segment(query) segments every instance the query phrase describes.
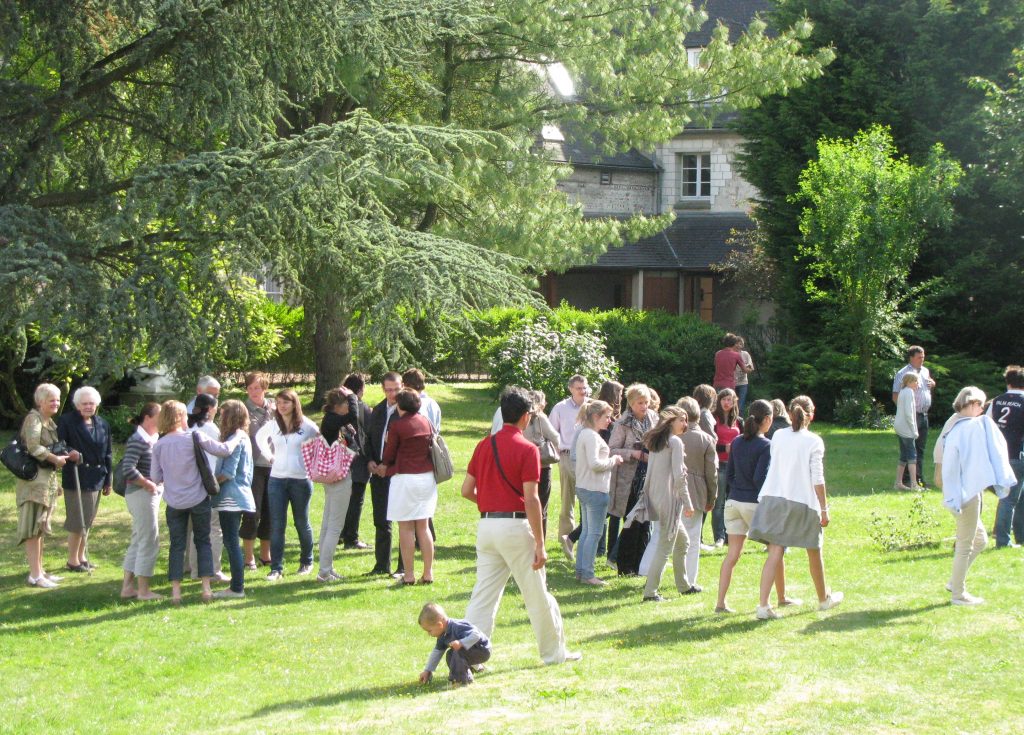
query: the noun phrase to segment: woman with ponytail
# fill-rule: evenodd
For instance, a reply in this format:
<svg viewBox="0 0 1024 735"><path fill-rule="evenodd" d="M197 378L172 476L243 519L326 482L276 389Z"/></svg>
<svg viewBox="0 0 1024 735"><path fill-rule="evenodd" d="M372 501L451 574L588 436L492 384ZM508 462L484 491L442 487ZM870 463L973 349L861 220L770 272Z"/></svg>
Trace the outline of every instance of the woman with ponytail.
<svg viewBox="0 0 1024 735"><path fill-rule="evenodd" d="M124 497L132 519L131 538L123 563L124 574L121 597L148 600L162 599L162 595L152 592L150 585L159 551L159 510L163 487L151 480L152 464L152 449L158 439L157 424L161 410L160 405L153 401L143 405L138 414L129 421L137 428L126 442L124 455L120 464L121 473L125 479Z"/></svg>
<svg viewBox="0 0 1024 735"><path fill-rule="evenodd" d="M763 436L771 425L774 414L771 404L764 400L756 400L751 404L749 413L743 424L743 433L732 442L730 460L727 467L730 496L724 506L724 520L728 537L728 554L721 567L716 614L735 612L726 605L726 595L731 582L732 573L739 559L758 504L758 497L765 481L769 467L771 443ZM801 604L801 600L785 597L784 566L781 561L775 583L780 607Z"/></svg>
<svg viewBox="0 0 1024 735"><path fill-rule="evenodd" d="M768 601L771 588L782 567L783 554L788 546L807 549L810 571L819 600L819 610L827 610L841 603L844 597L842 592L830 591L826 585L822 555L823 530L830 522L823 467L824 444L820 437L807 430L814 418L815 406L808 396L798 396L789 403L789 414L792 426L776 432L771 442L770 465L758 499L758 505L750 525L749 539L768 543L768 555L761 575L759 604L756 611L756 619L767 620L779 617Z"/></svg>

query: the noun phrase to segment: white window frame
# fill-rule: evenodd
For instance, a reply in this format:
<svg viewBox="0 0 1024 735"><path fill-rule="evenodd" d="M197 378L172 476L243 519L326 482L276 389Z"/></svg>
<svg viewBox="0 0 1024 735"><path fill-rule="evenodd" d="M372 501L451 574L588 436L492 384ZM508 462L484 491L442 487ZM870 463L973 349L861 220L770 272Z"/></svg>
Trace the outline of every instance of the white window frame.
<svg viewBox="0 0 1024 735"><path fill-rule="evenodd" d="M711 199L711 154L706 152L678 153L678 196L681 201L701 200L706 201ZM686 178L687 171L695 171L694 180L688 182ZM688 158L695 159L694 166L686 166ZM687 193L686 189L688 185L694 186L694 193Z"/></svg>

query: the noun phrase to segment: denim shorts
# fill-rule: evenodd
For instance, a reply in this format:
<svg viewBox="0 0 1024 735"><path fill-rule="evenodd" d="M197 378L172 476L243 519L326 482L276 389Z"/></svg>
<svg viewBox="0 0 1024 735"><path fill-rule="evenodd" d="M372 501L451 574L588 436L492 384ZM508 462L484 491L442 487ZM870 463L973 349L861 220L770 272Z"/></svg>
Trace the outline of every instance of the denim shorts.
<svg viewBox="0 0 1024 735"><path fill-rule="evenodd" d="M915 439L898 436L899 446L899 463L915 463L917 459L916 454Z"/></svg>

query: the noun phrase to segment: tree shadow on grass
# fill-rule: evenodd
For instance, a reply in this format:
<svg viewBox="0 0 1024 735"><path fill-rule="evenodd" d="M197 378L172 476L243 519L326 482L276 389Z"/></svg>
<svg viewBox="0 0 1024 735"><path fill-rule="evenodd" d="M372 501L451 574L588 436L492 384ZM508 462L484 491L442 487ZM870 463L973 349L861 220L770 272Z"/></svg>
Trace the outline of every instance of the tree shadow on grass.
<svg viewBox="0 0 1024 735"><path fill-rule="evenodd" d="M436 695L440 688L439 684L422 685L417 682L404 682L395 684L353 688L303 699L288 700L264 706L247 715L245 719L259 719L278 713L320 707L324 708L331 707L350 701L392 700L397 697L414 697L428 695Z"/></svg>
<svg viewBox="0 0 1024 735"><path fill-rule="evenodd" d="M905 624L909 622L902 619L926 613L939 608L947 607L949 603L933 603L913 608L891 608L867 610L851 610L832 615L809 623L801 632L806 635L824 632L843 632Z"/></svg>
<svg viewBox="0 0 1024 735"><path fill-rule="evenodd" d="M683 642L702 642L729 635L749 631L765 624L750 617L724 619L715 617L712 622L707 615L693 615L687 617L655 621L628 628L598 633L587 638L585 642L614 641L619 648L643 647L660 644L671 644Z"/></svg>
<svg viewBox="0 0 1024 735"><path fill-rule="evenodd" d="M66 630L154 614L168 615L180 610L202 606L208 609L211 614L243 608L287 605L314 597L318 599L343 599L364 592L363 588L354 586L315 586L307 580L276 583L272 585L249 585L245 600L229 601L214 601L206 606L201 601L198 583L186 583L183 589L183 604L179 607L170 603L169 597L160 601L141 602L136 600L123 600L118 596L119 582L99 581L62 587L44 592L26 594L6 599L0 607L0 618L3 622L0 632L0 636L26 633L49 632L55 629ZM163 594L169 592L156 585L156 590ZM66 619L76 615L88 615L74 619Z"/></svg>
<svg viewBox="0 0 1024 735"><path fill-rule="evenodd" d="M881 559L883 564L906 564L910 562L934 559L948 559L952 560L953 552L951 545L948 546L944 545L939 549L935 549L927 552L920 550L914 550L890 552L886 552L886 556Z"/></svg>

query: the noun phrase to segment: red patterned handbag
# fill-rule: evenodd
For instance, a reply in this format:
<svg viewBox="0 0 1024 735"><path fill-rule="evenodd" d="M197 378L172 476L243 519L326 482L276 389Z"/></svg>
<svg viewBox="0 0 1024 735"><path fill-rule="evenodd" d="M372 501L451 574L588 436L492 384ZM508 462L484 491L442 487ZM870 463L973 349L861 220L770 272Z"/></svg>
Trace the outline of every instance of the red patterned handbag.
<svg viewBox="0 0 1024 735"><path fill-rule="evenodd" d="M301 448L304 464L311 480L323 484L330 484L339 482L348 476L351 465L356 455L340 438L329 446L323 436L318 436L304 443Z"/></svg>

